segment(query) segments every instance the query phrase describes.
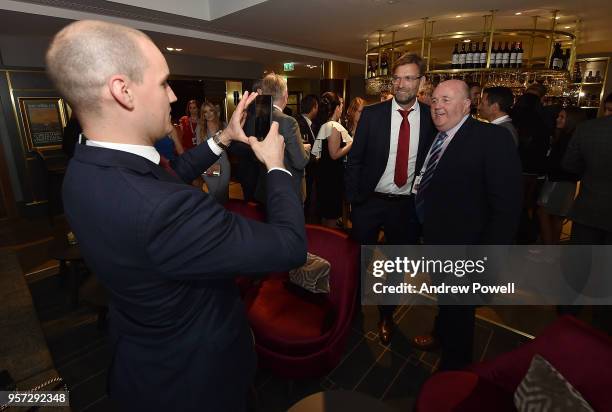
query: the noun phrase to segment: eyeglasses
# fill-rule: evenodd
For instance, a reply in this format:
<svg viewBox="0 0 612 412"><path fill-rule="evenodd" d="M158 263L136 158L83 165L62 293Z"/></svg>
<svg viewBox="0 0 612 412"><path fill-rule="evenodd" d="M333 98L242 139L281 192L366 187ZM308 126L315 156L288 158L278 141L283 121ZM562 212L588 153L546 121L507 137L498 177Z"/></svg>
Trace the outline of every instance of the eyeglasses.
<svg viewBox="0 0 612 412"><path fill-rule="evenodd" d="M394 76L392 77L392 81L395 83L399 82L402 78L403 79L407 81L413 82L418 80L422 77L424 77L421 75L417 75L419 76L403 76L405 77Z"/></svg>

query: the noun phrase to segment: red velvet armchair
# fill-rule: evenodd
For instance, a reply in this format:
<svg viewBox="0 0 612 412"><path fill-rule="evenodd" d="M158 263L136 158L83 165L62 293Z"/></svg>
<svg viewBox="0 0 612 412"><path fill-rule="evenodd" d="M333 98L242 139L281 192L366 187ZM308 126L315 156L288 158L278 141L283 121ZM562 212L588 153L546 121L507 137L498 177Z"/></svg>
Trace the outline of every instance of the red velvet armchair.
<svg viewBox="0 0 612 412"><path fill-rule="evenodd" d="M334 368L340 360L344 350L355 308L359 277L359 245L350 240L345 233L316 225L306 225L309 252L330 261L330 294L313 294L288 282L288 273L271 273L259 281L251 282L242 279L238 280L244 299L250 324L254 334L260 366L271 370L279 376L294 379L323 376ZM261 221L264 215L255 204L233 201L225 205L229 210Z"/></svg>
<svg viewBox="0 0 612 412"><path fill-rule="evenodd" d="M535 339L510 352L505 353L490 361L474 364L465 371L444 372L436 373L423 385L417 400L416 412L473 411L515 411L513 403L513 394L527 372L533 356L538 353L551 363L582 395L595 411L609 410L610 406L609 398L612 385L612 344L612 338L571 316L563 316L551 325Z"/></svg>

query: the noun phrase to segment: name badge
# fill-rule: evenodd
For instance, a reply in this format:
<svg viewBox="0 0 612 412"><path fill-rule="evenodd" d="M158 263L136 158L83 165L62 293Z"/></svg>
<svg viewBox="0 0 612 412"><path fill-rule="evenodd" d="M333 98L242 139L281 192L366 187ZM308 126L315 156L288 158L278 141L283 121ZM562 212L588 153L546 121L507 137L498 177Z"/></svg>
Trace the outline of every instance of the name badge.
<svg viewBox="0 0 612 412"><path fill-rule="evenodd" d="M420 175L416 176L414 181L412 190L412 194L417 194L420 184L422 178L422 174L418 174Z"/></svg>

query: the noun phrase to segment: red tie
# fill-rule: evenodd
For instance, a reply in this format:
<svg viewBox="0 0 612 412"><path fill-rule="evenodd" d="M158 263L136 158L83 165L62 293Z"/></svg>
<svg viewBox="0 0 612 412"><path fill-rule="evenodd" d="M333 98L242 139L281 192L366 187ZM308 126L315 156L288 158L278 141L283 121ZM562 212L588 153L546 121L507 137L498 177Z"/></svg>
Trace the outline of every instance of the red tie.
<svg viewBox="0 0 612 412"><path fill-rule="evenodd" d="M394 182L399 188L405 185L407 181L410 138L410 125L408 119L408 115L414 109L404 110L399 109L398 111L403 117L399 133L395 167Z"/></svg>

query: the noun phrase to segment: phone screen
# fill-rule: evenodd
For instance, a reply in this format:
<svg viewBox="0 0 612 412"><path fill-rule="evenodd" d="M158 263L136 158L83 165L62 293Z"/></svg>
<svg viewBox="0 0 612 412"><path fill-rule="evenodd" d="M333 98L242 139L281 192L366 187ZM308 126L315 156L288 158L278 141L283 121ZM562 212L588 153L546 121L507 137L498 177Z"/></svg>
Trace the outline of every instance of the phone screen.
<svg viewBox="0 0 612 412"><path fill-rule="evenodd" d="M272 113L272 95L258 95L255 100L256 109L255 110L255 136L259 141L264 140L270 130Z"/></svg>

